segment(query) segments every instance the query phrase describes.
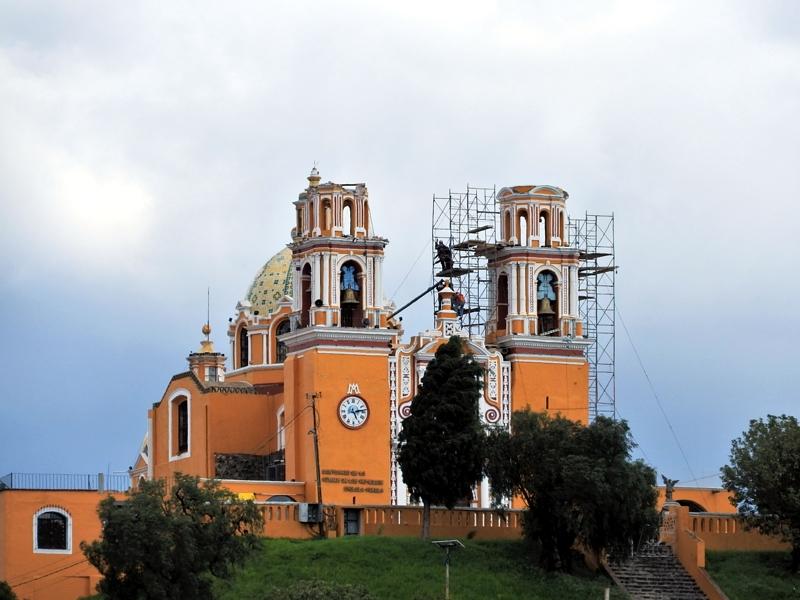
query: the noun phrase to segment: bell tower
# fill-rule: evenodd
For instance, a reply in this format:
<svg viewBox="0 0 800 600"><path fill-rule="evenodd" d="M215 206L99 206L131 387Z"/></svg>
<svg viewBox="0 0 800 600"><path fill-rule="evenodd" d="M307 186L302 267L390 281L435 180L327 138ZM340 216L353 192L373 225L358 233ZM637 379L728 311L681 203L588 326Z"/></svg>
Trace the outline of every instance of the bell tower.
<svg viewBox="0 0 800 600"><path fill-rule="evenodd" d="M497 196L501 222L499 248L489 256L489 270L492 283L490 305L493 309L489 321L489 334L496 338L514 335L562 337L583 335L578 315L577 281L579 252L566 245L566 218L565 205L568 195L564 190L551 186L515 186L501 189Z"/></svg>
<svg viewBox="0 0 800 600"><path fill-rule="evenodd" d="M387 239L374 235L371 224L368 191L364 183L349 184L323 183L315 166L308 177L308 186L295 201L296 223L292 233L294 312L297 327L318 326L330 326L354 328L384 328L389 311L384 307L382 287L382 269Z"/></svg>

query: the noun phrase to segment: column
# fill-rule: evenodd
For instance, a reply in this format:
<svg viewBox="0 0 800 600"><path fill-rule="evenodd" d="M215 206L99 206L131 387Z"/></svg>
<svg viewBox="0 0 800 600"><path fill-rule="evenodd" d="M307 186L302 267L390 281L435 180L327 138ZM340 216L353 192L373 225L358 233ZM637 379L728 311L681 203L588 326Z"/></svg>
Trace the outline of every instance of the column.
<svg viewBox="0 0 800 600"><path fill-rule="evenodd" d="M510 265L510 277L508 278L509 292L508 296L509 300L509 308L508 313L510 317L518 314L517 306L518 272L518 266L515 262Z"/></svg>

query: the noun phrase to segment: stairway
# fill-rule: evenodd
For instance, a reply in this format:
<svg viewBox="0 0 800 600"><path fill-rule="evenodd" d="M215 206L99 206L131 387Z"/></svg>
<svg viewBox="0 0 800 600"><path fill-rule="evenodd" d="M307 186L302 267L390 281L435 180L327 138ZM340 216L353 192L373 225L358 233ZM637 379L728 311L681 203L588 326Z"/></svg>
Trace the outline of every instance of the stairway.
<svg viewBox="0 0 800 600"><path fill-rule="evenodd" d="M683 567L668 545L648 545L635 553L632 557L622 561L610 560L606 566L614 581L627 592L632 600L706 600L706 597L689 574Z"/></svg>

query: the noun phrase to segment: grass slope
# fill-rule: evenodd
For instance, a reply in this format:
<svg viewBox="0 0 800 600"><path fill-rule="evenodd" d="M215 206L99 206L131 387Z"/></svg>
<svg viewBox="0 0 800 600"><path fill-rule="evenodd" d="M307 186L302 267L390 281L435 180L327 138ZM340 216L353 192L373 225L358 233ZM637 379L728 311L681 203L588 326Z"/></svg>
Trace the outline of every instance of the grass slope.
<svg viewBox="0 0 800 600"><path fill-rule="evenodd" d="M414 538L350 537L317 541L265 539L263 549L229 582L218 582L217 593L221 600L262 600L280 596L270 593L270 589L286 587L299 580L323 580L344 584L362 585L375 599L425 600L442 598L444 582L443 552L429 543ZM466 549L455 551L451 564L451 596L452 600L520 599L574 600L603 599L603 589L611 583L605 578L588 575L583 576L549 575L531 565L523 542L509 541L473 541L465 541ZM618 589L612 589L612 599L625 597Z"/></svg>
<svg viewBox="0 0 800 600"><path fill-rule="evenodd" d="M708 551L706 565L707 570L716 582L731 600L769 600L800 599L800 575L789 573L790 559L788 552Z"/></svg>

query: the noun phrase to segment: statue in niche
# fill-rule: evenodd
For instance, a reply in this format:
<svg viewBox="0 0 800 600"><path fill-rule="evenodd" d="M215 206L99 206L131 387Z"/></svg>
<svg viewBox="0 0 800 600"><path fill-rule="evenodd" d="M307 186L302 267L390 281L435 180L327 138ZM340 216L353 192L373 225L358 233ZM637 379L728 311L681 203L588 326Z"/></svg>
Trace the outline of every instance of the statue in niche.
<svg viewBox="0 0 800 600"><path fill-rule="evenodd" d="M342 275L341 290L345 290L350 289L350 290L359 291L359 286L356 280L356 276L355 274L356 270L354 266L346 265L341 268Z"/></svg>
<svg viewBox="0 0 800 600"><path fill-rule="evenodd" d="M662 474L662 480L665 486L665 490L666 502L672 502L674 489L679 480L674 480L668 478Z"/></svg>

